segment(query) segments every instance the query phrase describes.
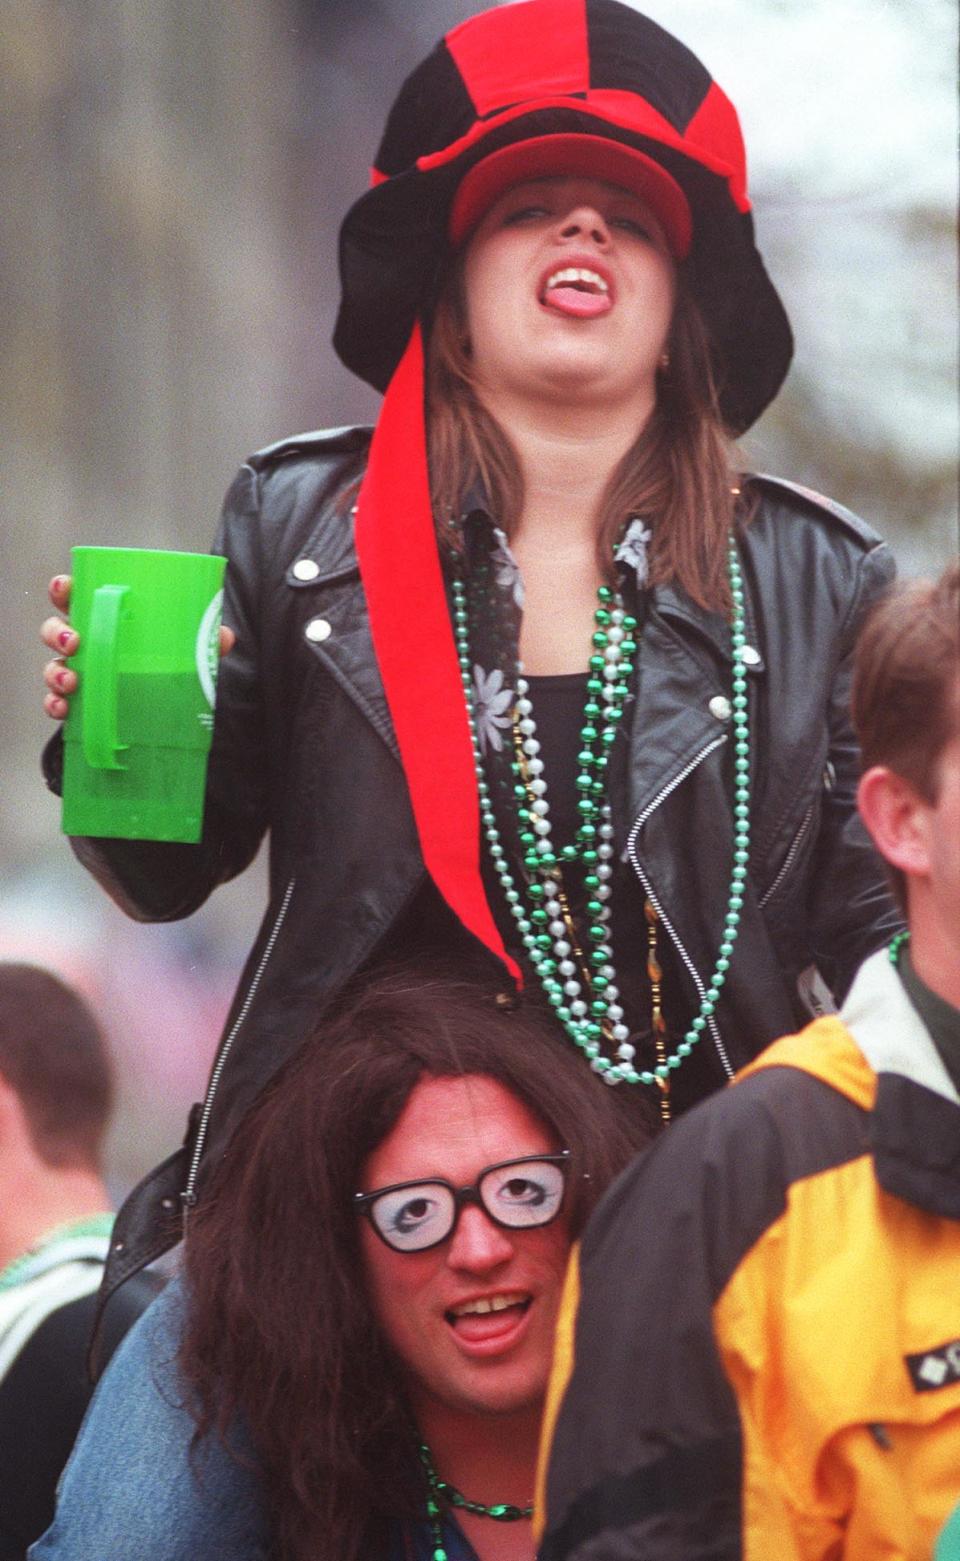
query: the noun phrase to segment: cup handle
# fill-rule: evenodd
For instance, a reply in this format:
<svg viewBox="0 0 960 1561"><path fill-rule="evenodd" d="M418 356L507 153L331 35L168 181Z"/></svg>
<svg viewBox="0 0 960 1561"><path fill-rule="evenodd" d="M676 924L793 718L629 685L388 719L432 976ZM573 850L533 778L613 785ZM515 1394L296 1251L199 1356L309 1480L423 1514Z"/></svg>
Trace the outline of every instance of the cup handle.
<svg viewBox="0 0 960 1561"><path fill-rule="evenodd" d="M126 769L117 756L129 746L118 741L118 637L122 602L128 591L127 585L102 585L94 591L90 619L87 631L84 675L87 689L98 688L99 697L83 701L82 745L86 762L92 768L112 770Z"/></svg>

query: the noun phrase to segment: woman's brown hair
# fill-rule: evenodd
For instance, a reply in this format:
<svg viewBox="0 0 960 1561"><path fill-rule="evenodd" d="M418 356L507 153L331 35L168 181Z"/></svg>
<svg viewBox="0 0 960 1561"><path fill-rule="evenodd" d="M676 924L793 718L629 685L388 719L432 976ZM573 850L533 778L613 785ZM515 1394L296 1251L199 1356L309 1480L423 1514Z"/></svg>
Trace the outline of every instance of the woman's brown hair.
<svg viewBox="0 0 960 1561"><path fill-rule="evenodd" d="M253 1442L280 1561L303 1561L320 1556L359 1561L384 1543L390 1519L423 1516L425 1493L416 1440L398 1369L382 1339L366 1293L357 1220L352 1204L364 1160L391 1130L420 1077L481 1074L494 1078L531 1109L572 1156L568 1210L576 1235L598 1196L648 1136L641 1106L602 1085L534 1010L504 1011L481 989L398 973L372 981L330 1014L241 1125L193 1216L185 1254L190 1309L180 1359L200 1436L215 1430L225 1437L239 1413Z"/></svg>
<svg viewBox="0 0 960 1561"><path fill-rule="evenodd" d="M705 328L695 303L684 286L682 266L678 273L677 301L669 342L669 367L658 375L657 403L653 414L611 474L599 504L597 519L597 559L602 576L611 579L614 547L627 519L635 514L650 524L649 579L654 586L676 580L701 607L726 612L731 608L725 558L739 486L733 474L732 447L720 417ZM427 353L427 420L432 499L443 545L457 546L449 521L458 517L466 494L477 479L485 489L498 523L510 538L524 504L520 462L510 438L481 401L473 372L468 341L460 260L454 259L441 287L429 330Z"/></svg>

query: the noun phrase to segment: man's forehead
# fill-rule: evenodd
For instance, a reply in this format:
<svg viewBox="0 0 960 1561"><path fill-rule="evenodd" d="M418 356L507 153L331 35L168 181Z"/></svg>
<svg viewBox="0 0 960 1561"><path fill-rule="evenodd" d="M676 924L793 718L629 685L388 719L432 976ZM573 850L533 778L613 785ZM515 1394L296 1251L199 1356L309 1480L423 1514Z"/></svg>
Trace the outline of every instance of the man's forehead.
<svg viewBox="0 0 960 1561"><path fill-rule="evenodd" d="M481 1170L490 1164L528 1154L551 1152L560 1147L542 1120L508 1087L488 1075L471 1074L453 1077L424 1077L414 1086L393 1128L367 1158L363 1170L363 1188L399 1181L433 1177L469 1182Z"/></svg>

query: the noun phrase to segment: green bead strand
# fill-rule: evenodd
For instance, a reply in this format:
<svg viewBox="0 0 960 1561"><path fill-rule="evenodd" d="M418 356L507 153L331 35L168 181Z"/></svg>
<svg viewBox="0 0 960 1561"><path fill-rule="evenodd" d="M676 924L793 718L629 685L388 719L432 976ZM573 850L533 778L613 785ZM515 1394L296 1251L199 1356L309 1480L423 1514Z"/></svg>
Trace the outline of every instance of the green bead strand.
<svg viewBox="0 0 960 1561"><path fill-rule="evenodd" d="M498 1522L513 1522L531 1518L533 1510L532 1505L521 1508L509 1503L482 1504L466 1498L458 1489L439 1477L433 1465L432 1456L428 1445L424 1443L419 1445L419 1454L427 1480L428 1490L426 1509L433 1544L432 1561L449 1561L443 1539L441 1512L438 1498L444 1498L452 1507L461 1509L479 1517L488 1517Z"/></svg>
<svg viewBox="0 0 960 1561"><path fill-rule="evenodd" d="M604 1018L610 1022L614 1040L624 1042L628 1032L619 1019L618 990L612 973L608 907L598 893L602 880L597 871L612 855L610 814L602 779L628 694L637 648L637 617L624 611L620 597L607 585L599 586L593 644L605 648L591 655L576 781L580 821L574 844L560 847L559 860L580 863L588 877L585 937L589 987L582 990L577 979L557 980L564 959L551 956L550 948L566 940L532 932L532 921L544 924L540 904L557 897L556 853L550 846L549 809L541 786L540 809L529 803L520 764L514 765L525 867L530 875L525 894L535 907L529 911L508 864L485 781L469 670L463 675L483 828L493 863L526 952L552 1006L569 1037L588 1057L591 1067L608 1082L657 1086L689 1056L712 1018L731 963L739 927L750 852L750 745L746 670L740 652L746 642L743 585L735 539L728 542L728 570L733 609L731 644L734 652L731 699L734 758L734 835L730 887L717 959L697 1013L675 1051L651 1071L631 1067L632 1047L624 1045L616 1062L600 1054ZM470 668L469 623L464 584L458 576L453 582L455 634L460 665ZM523 677L518 680L518 709L526 708L530 736L534 730ZM524 752L535 756L540 746L534 740Z"/></svg>
<svg viewBox="0 0 960 1561"><path fill-rule="evenodd" d="M888 957L894 968L898 968L902 948L909 942L910 934L909 929L903 929L893 937L888 946Z"/></svg>

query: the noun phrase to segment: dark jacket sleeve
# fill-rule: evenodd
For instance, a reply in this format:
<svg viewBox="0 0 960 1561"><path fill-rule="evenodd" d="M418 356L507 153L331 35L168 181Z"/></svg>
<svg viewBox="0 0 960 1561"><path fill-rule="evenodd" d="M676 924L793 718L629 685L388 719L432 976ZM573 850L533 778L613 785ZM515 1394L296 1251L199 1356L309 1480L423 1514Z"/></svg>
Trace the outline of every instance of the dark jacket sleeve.
<svg viewBox="0 0 960 1561"><path fill-rule="evenodd" d="M257 473L245 464L227 493L214 551L227 555L223 621L237 633L236 645L221 662L207 784L203 835L198 845L84 838L70 841L76 856L127 914L142 921L173 920L190 914L202 904L214 887L241 872L255 856L267 824L267 773L259 659L260 526ZM57 789L61 739L59 733L48 746L44 762L48 783Z"/></svg>
<svg viewBox="0 0 960 1561"><path fill-rule="evenodd" d="M858 815L856 793L860 772L860 751L852 726L850 704L854 651L857 637L870 608L892 583L896 567L890 549L883 543L863 555L857 575L857 582L840 636L837 664L828 699L829 759L826 789L811 878L809 919L816 962L832 990L838 1004L843 1001L860 964L902 928L903 919L894 902L885 868Z"/></svg>

